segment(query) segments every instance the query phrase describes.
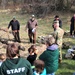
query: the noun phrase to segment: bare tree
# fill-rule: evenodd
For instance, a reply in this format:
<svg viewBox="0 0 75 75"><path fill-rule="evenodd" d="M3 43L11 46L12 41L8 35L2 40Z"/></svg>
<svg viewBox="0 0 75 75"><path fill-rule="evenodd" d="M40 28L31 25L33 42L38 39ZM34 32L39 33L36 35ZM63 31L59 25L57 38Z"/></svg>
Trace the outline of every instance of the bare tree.
<svg viewBox="0 0 75 75"><path fill-rule="evenodd" d="M4 10L6 8L7 0L2 0L1 5Z"/></svg>
<svg viewBox="0 0 75 75"><path fill-rule="evenodd" d="M53 12L62 11L62 10L69 11L70 11L71 7L75 5L75 0L0 0L0 3L3 9L4 7L4 10L7 6L11 7L13 11L14 10L15 12L17 5L20 9L21 7L21 11L24 13L22 14L26 13L30 13L28 14L33 13L34 13L38 16L45 16ZM20 8L19 6L20 4Z"/></svg>

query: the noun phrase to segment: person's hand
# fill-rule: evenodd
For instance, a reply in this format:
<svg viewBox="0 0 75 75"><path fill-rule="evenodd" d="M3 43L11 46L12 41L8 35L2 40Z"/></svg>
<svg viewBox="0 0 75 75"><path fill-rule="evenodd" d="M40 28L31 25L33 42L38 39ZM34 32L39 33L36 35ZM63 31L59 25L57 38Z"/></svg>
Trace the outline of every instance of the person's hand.
<svg viewBox="0 0 75 75"><path fill-rule="evenodd" d="M28 28L25 28L25 31L28 32Z"/></svg>
<svg viewBox="0 0 75 75"><path fill-rule="evenodd" d="M16 31L19 32L19 30Z"/></svg>
<svg viewBox="0 0 75 75"><path fill-rule="evenodd" d="M8 32L9 29L7 28L5 29L3 30L7 32Z"/></svg>

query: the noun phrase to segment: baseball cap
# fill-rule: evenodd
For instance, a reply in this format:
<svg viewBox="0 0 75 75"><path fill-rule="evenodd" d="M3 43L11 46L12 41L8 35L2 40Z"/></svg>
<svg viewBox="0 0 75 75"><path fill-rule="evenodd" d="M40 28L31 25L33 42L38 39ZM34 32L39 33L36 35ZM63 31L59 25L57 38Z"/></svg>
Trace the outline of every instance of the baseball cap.
<svg viewBox="0 0 75 75"><path fill-rule="evenodd" d="M36 17L34 16L36 15L31 15L32 18Z"/></svg>
<svg viewBox="0 0 75 75"><path fill-rule="evenodd" d="M59 21L54 21L54 23L59 23Z"/></svg>
<svg viewBox="0 0 75 75"><path fill-rule="evenodd" d="M13 16L13 19L16 19L16 16Z"/></svg>

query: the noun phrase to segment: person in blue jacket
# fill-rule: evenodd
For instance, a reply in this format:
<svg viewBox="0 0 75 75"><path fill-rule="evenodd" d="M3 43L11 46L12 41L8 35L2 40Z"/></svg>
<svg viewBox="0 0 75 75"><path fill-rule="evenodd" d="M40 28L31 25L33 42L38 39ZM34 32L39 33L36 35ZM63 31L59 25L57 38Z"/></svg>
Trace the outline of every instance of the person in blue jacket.
<svg viewBox="0 0 75 75"><path fill-rule="evenodd" d="M46 75L46 70L44 66L45 66L44 62L43 61L38 59L39 60L35 60L34 63L35 68L34 69L33 75Z"/></svg>

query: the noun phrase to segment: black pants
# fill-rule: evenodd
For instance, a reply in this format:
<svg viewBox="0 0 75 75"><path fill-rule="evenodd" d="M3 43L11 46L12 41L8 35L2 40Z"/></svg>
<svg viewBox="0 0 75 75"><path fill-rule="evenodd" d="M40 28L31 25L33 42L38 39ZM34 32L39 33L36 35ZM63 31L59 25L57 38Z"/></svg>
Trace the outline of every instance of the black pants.
<svg viewBox="0 0 75 75"><path fill-rule="evenodd" d="M74 36L75 36L75 31L74 30L72 30L70 30L70 34L71 36L73 32L74 31Z"/></svg>
<svg viewBox="0 0 75 75"><path fill-rule="evenodd" d="M35 45L36 41L36 30L33 34L32 29L30 29L28 30L28 34L30 42L30 43L34 43Z"/></svg>
<svg viewBox="0 0 75 75"><path fill-rule="evenodd" d="M19 32L13 32L14 38L16 43L17 42L22 42L20 41Z"/></svg>
<svg viewBox="0 0 75 75"><path fill-rule="evenodd" d="M74 35L73 33L74 37L75 35L74 26L72 24L70 27L70 34L71 36L74 31Z"/></svg>

